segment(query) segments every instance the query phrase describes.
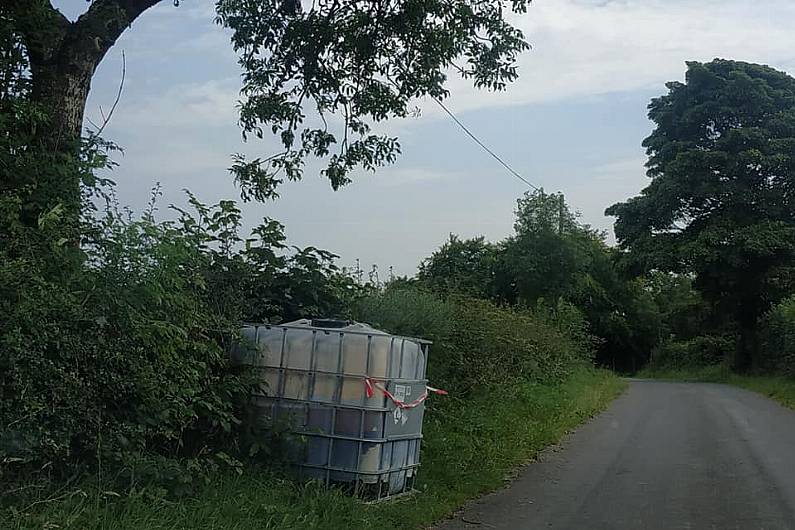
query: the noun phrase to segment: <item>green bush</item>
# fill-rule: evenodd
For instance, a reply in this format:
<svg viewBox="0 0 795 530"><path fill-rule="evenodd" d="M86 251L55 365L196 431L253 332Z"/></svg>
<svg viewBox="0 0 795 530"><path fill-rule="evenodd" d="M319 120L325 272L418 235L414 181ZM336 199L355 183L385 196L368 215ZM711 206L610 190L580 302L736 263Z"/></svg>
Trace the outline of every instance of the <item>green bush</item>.
<svg viewBox="0 0 795 530"><path fill-rule="evenodd" d="M792 296L774 307L768 314L764 320L762 328L762 368L775 371L788 376L795 376L795 296Z"/></svg>
<svg viewBox="0 0 795 530"><path fill-rule="evenodd" d="M572 326L573 313L562 310L538 315L529 311L500 307L489 301L459 296L442 297L425 291L412 289L389 289L363 298L354 310L357 318L394 333L420 337L433 341L428 368L428 376L432 383L454 391L458 395L465 395L476 388L519 381L560 382L591 357L593 342L575 339L562 330L564 326ZM560 320L557 324L551 322L552 316Z"/></svg>
<svg viewBox="0 0 795 530"><path fill-rule="evenodd" d="M654 348L649 365L652 370L693 368L711 366L723 363L730 360L735 350L735 343L732 338L725 336L716 336L706 335L683 341L668 341L660 344Z"/></svg>
<svg viewBox="0 0 795 530"><path fill-rule="evenodd" d="M237 443L242 404L248 393L245 374L236 373L228 362L228 350L242 320L273 320L339 312L353 293L353 282L336 272L330 254L312 248L287 252L280 224L267 220L245 242L239 237L240 213L234 203L225 201L210 208L191 198L194 211L180 211L178 221L157 223L150 212L136 221L110 207L104 216L83 219L79 244L62 236L61 210L55 207L33 227L21 221L21 202L8 195L0 199L3 238L11 243L0 248L0 482L37 478L63 478L90 472L112 473L126 482L153 481L177 494L190 490L194 483L219 466L238 468Z"/></svg>

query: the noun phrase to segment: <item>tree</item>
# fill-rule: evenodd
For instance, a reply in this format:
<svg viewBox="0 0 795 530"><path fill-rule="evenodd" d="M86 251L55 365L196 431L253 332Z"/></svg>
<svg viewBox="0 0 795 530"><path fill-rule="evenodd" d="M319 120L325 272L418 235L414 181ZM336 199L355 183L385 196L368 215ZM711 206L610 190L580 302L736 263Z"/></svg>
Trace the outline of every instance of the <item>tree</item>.
<svg viewBox="0 0 795 530"><path fill-rule="evenodd" d="M420 282L433 290L444 293L451 292L459 293L482 298L490 298L494 293L494 275L498 252L496 245L487 242L484 237L463 240L451 233L449 240L429 257L421 262L417 277Z"/></svg>
<svg viewBox="0 0 795 530"><path fill-rule="evenodd" d="M530 192L517 200L515 235L503 241L497 276L498 290L501 298L510 303L522 303L533 306L540 297L552 302L571 293L577 275L586 270L591 259L591 240L601 240L601 234L578 222L576 214L569 209L562 194L547 194L542 191Z"/></svg>
<svg viewBox="0 0 795 530"><path fill-rule="evenodd" d="M232 170L245 199L273 197L282 178L300 179L304 158L310 155L329 158L324 172L335 189L349 181L349 172L358 166L370 170L394 160L400 149L397 139L372 133L372 123L408 115L412 99L421 97L446 98L447 71L453 69L479 87L502 89L517 76L515 61L517 54L528 47L520 31L506 22L504 11L524 12L531 0L402 0L392 1L354 0L314 2L305 10L299 0L216 0L217 22L232 31L232 45L239 54L244 77L239 121L245 136L263 136L268 129L280 138L284 150L269 158L249 160L238 154ZM91 0L86 11L72 23L46 0L11 0L0 6L0 20L9 21L26 49L32 83L31 97L48 116L49 126L40 128L38 139L47 149L75 153L81 132L85 104L94 71L125 30L160 0ZM70 186L75 195L78 182ZM313 109L311 122L306 109Z"/></svg>
<svg viewBox="0 0 795 530"><path fill-rule="evenodd" d="M647 166L651 183L638 196L609 208L606 214L616 216L616 235L622 248L629 250L639 268L695 274L695 285L717 312L730 316L738 328L737 368L750 368L757 356L757 326L760 316L794 284L791 264L795 256L795 78L766 66L718 59L708 63L687 62L686 82L668 82L669 93L650 102L648 115L657 127L644 142L649 158Z"/></svg>
<svg viewBox="0 0 795 530"><path fill-rule="evenodd" d="M93 178L92 169L105 165L107 160L101 152L108 145L98 140L82 149L80 154L59 152L41 143L42 133L50 128L40 106L33 102L33 89L30 75L31 67L25 46L13 22L7 15L7 7L3 4L0 8L0 195L3 213L0 217L0 246L8 249L26 241L15 241L16 226L4 224L11 218L8 214L12 209L18 211L17 221L28 227L37 227L45 215L66 211L78 212L81 202L81 181L90 182ZM63 237L74 242L76 238L77 216L73 214L68 220L58 223ZM105 162L98 162L103 157Z"/></svg>
<svg viewBox="0 0 795 530"><path fill-rule="evenodd" d="M516 212L515 235L502 242L495 282L499 298L505 302L533 307L540 302L553 306L561 300L574 305L586 316L592 333L603 341L597 352L597 362L624 371L634 371L645 362L652 347L659 337L660 318L654 301L638 280L624 274L617 265L617 253L605 244L603 233L579 222L577 213L569 208L562 194L549 194L540 191L520 197Z"/></svg>

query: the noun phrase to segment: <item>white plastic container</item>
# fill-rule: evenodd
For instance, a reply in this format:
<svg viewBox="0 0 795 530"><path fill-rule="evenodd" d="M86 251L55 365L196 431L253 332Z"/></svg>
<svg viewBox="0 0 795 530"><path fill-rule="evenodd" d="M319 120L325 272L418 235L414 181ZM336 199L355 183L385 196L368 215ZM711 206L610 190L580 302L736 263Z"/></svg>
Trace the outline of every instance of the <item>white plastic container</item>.
<svg viewBox="0 0 795 530"><path fill-rule="evenodd" d="M368 496L381 499L411 490L419 462L424 403L408 409L399 407L381 391L385 389L397 399L408 403L420 397L426 390L425 373L429 342L417 339L389 335L364 324L350 322L301 320L282 325L250 325L241 330L246 342L236 349L233 358L236 362L257 367L262 379L253 410L260 425L275 421L288 423L303 445L295 448L296 466L304 477L324 480L327 484L342 483ZM368 379L372 395L368 396Z"/></svg>

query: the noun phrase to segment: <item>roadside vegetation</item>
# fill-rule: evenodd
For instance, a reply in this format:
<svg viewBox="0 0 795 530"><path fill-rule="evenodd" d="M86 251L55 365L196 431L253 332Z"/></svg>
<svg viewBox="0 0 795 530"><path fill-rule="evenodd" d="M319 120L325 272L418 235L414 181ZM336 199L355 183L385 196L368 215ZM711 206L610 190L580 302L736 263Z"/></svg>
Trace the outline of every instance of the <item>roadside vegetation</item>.
<svg viewBox="0 0 795 530"><path fill-rule="evenodd" d="M640 377L681 381L708 382L730 384L751 390L769 397L790 408L795 409L795 297L789 297L772 308L760 321L760 365L754 370L739 374L731 365L731 359L734 353L734 343L725 337L700 336L686 341L671 341L660 344L653 352L650 363L636 375Z"/></svg>
<svg viewBox="0 0 795 530"><path fill-rule="evenodd" d="M667 341L656 347L649 363L637 376L643 377L674 380L725 383L749 389L770 397L788 407L795 409L795 297L788 297L773 307L760 321L760 342L759 363L756 369L739 374L730 364L735 350L733 342L726 337L700 336L684 341Z"/></svg>
<svg viewBox="0 0 795 530"><path fill-rule="evenodd" d="M101 137L102 129L82 131L83 110L93 70L124 30L156 0L93 0L79 21L69 22L47 3L31 0L0 7L0 472L0 526L12 528L273 528L373 526L410 529L442 518L468 499L499 486L515 467L606 406L624 387L614 372L666 375L685 373L751 387L791 405L795 361L795 79L767 67L725 60L688 64L687 83L669 83L669 93L652 101L649 115L657 128L645 142L651 184L638 196L607 210L616 217L617 248L607 244L607 235L583 223L562 195L537 191L518 198L514 233L497 242L455 236L421 263L417 276L383 284L361 283L337 267L332 252L288 245L282 224L267 218L246 234L238 205L230 199L208 206L188 192L190 208L161 208L158 189L142 216L126 211L108 179L119 147ZM269 158L234 157L231 171L244 200L275 200L283 179L300 180L306 158L319 157L327 164L323 174L335 189L349 183L354 171L394 163L400 149L397 139L372 134L373 123L407 116L415 97L446 98L446 70L453 64L479 88L502 89L516 77L515 57L529 46L508 20L507 11L524 12L528 1L460 2L461 10L443 1L389 3L374 17L363 2L323 3L304 13L299 2L217 1L218 22L230 32L244 75L240 123L247 138L275 134L285 150ZM314 485L293 484L284 470L278 430L244 422L253 376L228 361L242 321L278 323L311 316L352 318L392 332L433 340L427 376L452 394L429 402L418 494L373 506Z"/></svg>
<svg viewBox="0 0 795 530"><path fill-rule="evenodd" d="M503 485L515 467L528 461L541 449L558 441L566 432L600 411L623 389L623 382L613 374L581 367L563 383L520 383L490 388L450 402L434 401L424 427L423 463L417 494L394 501L368 505L334 490L328 491L316 484L303 485L292 482L274 471L260 470L254 473L219 473L208 486L199 488L194 495L176 500L147 488L134 489L120 497L106 486L88 482L42 495L29 495L21 502L3 506L0 526L11 529L44 528L107 529L233 528L237 529L346 528L369 526L381 528L413 529L445 517L467 500Z"/></svg>

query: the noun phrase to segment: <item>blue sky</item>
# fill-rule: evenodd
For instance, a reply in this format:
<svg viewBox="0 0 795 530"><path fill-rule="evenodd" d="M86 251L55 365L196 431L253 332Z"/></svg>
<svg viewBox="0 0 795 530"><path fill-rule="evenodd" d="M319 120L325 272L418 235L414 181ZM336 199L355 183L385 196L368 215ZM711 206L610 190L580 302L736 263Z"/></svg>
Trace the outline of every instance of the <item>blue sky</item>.
<svg viewBox="0 0 795 530"><path fill-rule="evenodd" d="M652 130L645 113L649 99L665 92L664 82L683 78L686 60L708 61L716 57L762 62L795 75L795 1L785 0L536 0L526 15L514 18L534 47L520 59L520 80L503 93L479 93L460 80L452 79L449 106L482 139L531 182L550 191L564 191L571 206L581 211L585 222L609 230L613 221L602 214L606 206L638 193L646 183L642 140ZM164 194L159 204L161 217L168 217L167 204L184 204L184 187L206 202L239 197L228 171L231 153L272 154L276 146L271 140L243 143L235 120L240 71L225 32L213 24L212 1L184 0L177 9L167 0L145 14L125 33L97 70L86 115L97 122L115 99L125 52L127 73L122 99L104 135L126 149L114 174L121 203L140 211L158 181ZM385 131L400 136L404 153L395 165L375 173L356 174L353 184L335 193L319 175L320 164L309 163L303 182L285 184L278 202L244 204L246 224L251 227L264 215L284 222L291 244L323 247L340 255L340 265L351 266L358 257L367 268L374 263L384 272L392 265L397 274L413 274L419 261L444 242L449 233L499 239L511 234L515 200L527 189L466 137L433 103L420 101L422 116L385 125ZM86 0L56 0L52 3L72 19L86 9Z"/></svg>

